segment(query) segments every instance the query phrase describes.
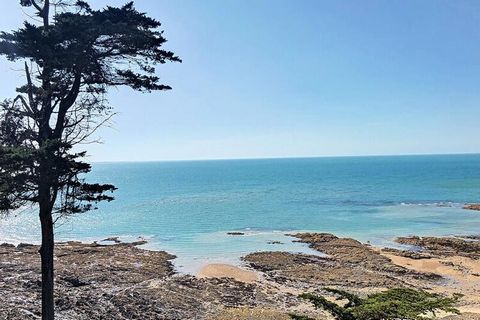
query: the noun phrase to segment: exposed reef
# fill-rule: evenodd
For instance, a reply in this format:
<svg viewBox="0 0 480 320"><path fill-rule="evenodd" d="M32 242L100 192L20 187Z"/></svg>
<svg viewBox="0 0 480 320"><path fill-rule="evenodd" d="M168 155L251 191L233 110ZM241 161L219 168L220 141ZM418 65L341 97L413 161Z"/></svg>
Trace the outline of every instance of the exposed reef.
<svg viewBox="0 0 480 320"><path fill-rule="evenodd" d="M480 305L479 242L476 236L465 238L449 238L417 237L399 238L398 242L416 247L415 251L391 249L379 249L349 238L341 238L325 233L300 233L291 235L320 253L312 255L277 251L251 253L243 258L247 267L258 275L248 282L228 278L228 267L221 278L210 277L200 278L194 276L177 274L172 263L173 255L162 251L150 251L139 248L143 240L132 243L123 243L117 238L110 238L111 245L70 242L57 244L55 252L56 269L55 280L55 306L58 319L210 319L214 320L231 319L288 319L288 312L300 313L316 319L329 320L333 318L323 311L310 308L298 298L299 293L320 291L324 287L336 287L363 295L393 287L408 287L424 289L442 294L464 293L460 307L465 313L458 317L451 317L446 319L478 319L474 312L480 313ZM0 244L0 290L3 294L0 304L0 319L40 319L40 282L38 246L27 244L14 245Z"/></svg>

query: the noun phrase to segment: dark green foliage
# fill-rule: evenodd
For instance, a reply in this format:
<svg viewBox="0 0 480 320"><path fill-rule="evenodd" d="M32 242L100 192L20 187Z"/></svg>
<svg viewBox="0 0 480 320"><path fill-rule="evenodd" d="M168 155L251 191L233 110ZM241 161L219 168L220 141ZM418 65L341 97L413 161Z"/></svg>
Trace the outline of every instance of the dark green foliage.
<svg viewBox="0 0 480 320"><path fill-rule="evenodd" d="M0 38L0 54L5 55L9 60L30 59L38 63L40 67L48 66L49 72L45 75L55 80L63 79L70 80L65 83L54 83L54 90L62 91L72 86L76 76L80 76L85 90L98 93L105 92L106 87L110 85L127 85L137 90L163 90L171 87L158 83L159 79L155 74L154 64L162 64L168 61L181 61L172 52L163 50L162 46L166 41L161 32L155 29L161 26L159 22L135 10L132 1L121 8L109 7L102 10L93 10L85 4L79 7L80 13L67 11L54 16L54 23L48 26L48 32L44 32L47 27L34 25L26 22L22 28L12 33L1 33Z"/></svg>
<svg viewBox="0 0 480 320"><path fill-rule="evenodd" d="M424 291L404 288L394 288L381 293L371 295L358 306L352 309L355 319L363 320L372 319L370 320L393 319L424 319L423 314L430 313L434 315L436 311L443 311L453 313L460 313L454 306L461 296L457 295L450 297L442 297L436 294L430 293Z"/></svg>
<svg viewBox="0 0 480 320"><path fill-rule="evenodd" d="M31 202L38 203L40 182L45 185L48 204L54 213L67 214L83 212L93 208L92 203L113 198L103 193L115 190L112 185L90 184L85 182L83 175L91 170L90 165L79 160L85 156L84 152L72 152L73 146L88 141L92 133L112 115L105 96L108 87L124 85L139 91L166 90L171 87L160 83L155 73L155 66L170 61L181 61L172 52L164 50L162 46L166 41L158 21L136 10L131 2L119 8L109 7L99 10L93 10L86 1L62 1L55 15L49 16L49 1L22 0L20 5L34 8L38 17L43 17L43 24L24 23L23 27L10 33L0 32L0 54L12 61L25 60L25 84L17 89L18 95L15 99L7 100L0 104L0 211L7 212L17 209Z"/></svg>
<svg viewBox="0 0 480 320"><path fill-rule="evenodd" d="M462 295L455 295L452 297L445 297L419 290L404 288L393 288L380 293L370 295L363 299L357 296L344 291L333 289L325 289L326 291L336 294L338 298L348 300L347 304L343 306L327 300L323 297L308 293L303 294L299 297L311 301L316 308L321 308L327 310L338 320L392 320L401 319L408 320L433 319L429 315L435 316L435 312L442 311L459 314L459 311L453 306Z"/></svg>
<svg viewBox="0 0 480 320"><path fill-rule="evenodd" d="M345 291L337 289L329 288L324 288L324 290L330 293L332 293L338 296L338 299L344 299L348 300L348 302L345 306L346 308L356 306L361 304L362 303L362 299L355 295Z"/></svg>
<svg viewBox="0 0 480 320"><path fill-rule="evenodd" d="M321 296L317 296L309 293L305 293L301 295L300 294L300 298L310 301L316 307L314 308L319 308L324 309L330 312L336 319L347 320L353 320L355 319L348 309L341 306L333 302L328 301L328 300Z"/></svg>

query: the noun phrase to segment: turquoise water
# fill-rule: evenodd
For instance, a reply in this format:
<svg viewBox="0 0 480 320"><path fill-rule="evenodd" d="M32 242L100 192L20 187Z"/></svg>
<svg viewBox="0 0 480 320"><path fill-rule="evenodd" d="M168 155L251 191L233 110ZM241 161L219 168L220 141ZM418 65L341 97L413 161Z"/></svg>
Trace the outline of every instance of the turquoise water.
<svg viewBox="0 0 480 320"><path fill-rule="evenodd" d="M284 233L296 231L314 231L329 232L383 245L391 244L395 236L414 234L425 235L478 234L480 230L480 212L460 209L463 203L480 201L480 155L354 157L245 160L126 163L96 163L90 178L95 181L115 184L118 188L115 201L102 204L98 210L77 216L61 224L56 231L57 239L99 240L109 236L120 236L126 239L134 239L140 236L149 239L148 248L166 250L177 255L176 264L180 270L192 271L205 262L238 262L240 255L257 250L309 251L304 245L293 243ZM39 234L36 215L25 212L0 221L0 241L18 242L23 241L38 242ZM228 231L243 231L245 236L227 236ZM268 244L276 239L284 244Z"/></svg>

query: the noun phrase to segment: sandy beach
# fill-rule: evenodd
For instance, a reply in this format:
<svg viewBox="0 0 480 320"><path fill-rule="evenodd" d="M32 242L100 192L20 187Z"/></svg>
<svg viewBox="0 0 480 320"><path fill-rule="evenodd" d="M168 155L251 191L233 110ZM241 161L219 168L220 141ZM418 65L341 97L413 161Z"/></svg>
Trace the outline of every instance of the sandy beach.
<svg viewBox="0 0 480 320"><path fill-rule="evenodd" d="M199 278L231 278L237 281L248 283L252 283L259 280L259 276L257 272L245 269L237 266L226 264L207 264L195 275Z"/></svg>

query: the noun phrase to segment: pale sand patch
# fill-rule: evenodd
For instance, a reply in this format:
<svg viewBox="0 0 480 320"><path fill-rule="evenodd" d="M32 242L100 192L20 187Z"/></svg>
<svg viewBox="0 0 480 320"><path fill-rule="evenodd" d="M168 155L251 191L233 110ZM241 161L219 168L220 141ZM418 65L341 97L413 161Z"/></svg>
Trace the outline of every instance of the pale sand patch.
<svg viewBox="0 0 480 320"><path fill-rule="evenodd" d="M477 260L465 257L457 256L441 258L419 259L413 259L381 251L383 255L391 259L394 264L419 272L434 273L452 281L447 285L439 285L431 288L433 292L449 294L458 293L464 294L462 301L466 304L459 307L459 310L463 312L480 313L480 260Z"/></svg>
<svg viewBox="0 0 480 320"><path fill-rule="evenodd" d="M232 278L238 281L248 283L252 283L258 280L258 274L253 271L243 269L239 267L227 264L208 264L203 267L197 274L197 278Z"/></svg>

